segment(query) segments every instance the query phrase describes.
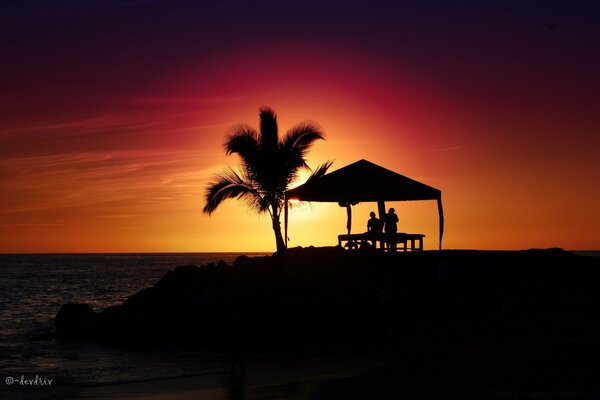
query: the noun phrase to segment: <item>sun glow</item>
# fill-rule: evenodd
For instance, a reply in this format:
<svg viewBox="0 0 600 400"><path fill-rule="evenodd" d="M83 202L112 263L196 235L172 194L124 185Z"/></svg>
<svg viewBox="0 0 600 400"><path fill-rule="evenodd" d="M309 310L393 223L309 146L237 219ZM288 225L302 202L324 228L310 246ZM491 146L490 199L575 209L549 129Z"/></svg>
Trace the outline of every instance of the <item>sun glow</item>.
<svg viewBox="0 0 600 400"><path fill-rule="evenodd" d="M367 26L343 23L320 27L335 30L330 36L293 29L274 38L270 29L263 38L239 34L239 24L225 28L233 34L231 42L189 33L205 24L161 31L155 46L128 47L132 42L89 26L99 40L83 47L62 41L64 35L50 35L49 42L31 47L32 35L15 36L13 50L22 49L1 66L12 79L3 81L0 133L0 252L220 251L275 251L274 236L268 214L257 215L237 200L227 200L211 217L202 213L206 186L212 175L240 161L222 151L228 129L241 122L257 128L259 106L269 106L276 110L281 134L301 121L317 121L326 136L306 154L310 168L333 159L332 171L363 158L441 190L446 218L444 248L506 249L555 246L573 249L600 248L600 193L598 159L599 138L596 99L599 77L590 58L593 41L557 47L556 37L525 36L512 44L507 36L507 59L492 46L481 46L471 53L462 29L450 30L438 42L428 28L426 38L394 19L389 26L378 26L366 35L352 35ZM346 211L334 203L292 203L289 212L290 246L336 245L337 235L346 232ZM435 202L386 203L398 211L401 231L426 234L425 249L437 248L437 213ZM353 232L364 232L369 212L377 209L375 203L353 206ZM39 49L60 48L72 68L65 69L51 57L39 57ZM292 188L305 182L311 171L301 171ZM547 65L545 53L560 61ZM161 37L168 31L186 37ZM180 57L156 57L157 52ZM198 49L190 52L188 38ZM154 24L145 33L156 32Z"/></svg>

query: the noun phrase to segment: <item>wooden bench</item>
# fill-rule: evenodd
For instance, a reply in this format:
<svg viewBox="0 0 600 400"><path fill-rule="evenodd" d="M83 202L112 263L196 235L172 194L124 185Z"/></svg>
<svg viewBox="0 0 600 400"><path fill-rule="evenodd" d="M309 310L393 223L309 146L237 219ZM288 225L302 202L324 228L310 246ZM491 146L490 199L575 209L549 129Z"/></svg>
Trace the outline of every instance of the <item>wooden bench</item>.
<svg viewBox="0 0 600 400"><path fill-rule="evenodd" d="M377 248L377 242L379 242L379 248L388 251L396 251L398 248L398 244L402 244L401 249L404 251L423 251L423 242L424 234L419 234L397 233L392 234L380 233L361 233L359 234L344 234L338 235L338 245L349 250L357 249L366 244Z"/></svg>

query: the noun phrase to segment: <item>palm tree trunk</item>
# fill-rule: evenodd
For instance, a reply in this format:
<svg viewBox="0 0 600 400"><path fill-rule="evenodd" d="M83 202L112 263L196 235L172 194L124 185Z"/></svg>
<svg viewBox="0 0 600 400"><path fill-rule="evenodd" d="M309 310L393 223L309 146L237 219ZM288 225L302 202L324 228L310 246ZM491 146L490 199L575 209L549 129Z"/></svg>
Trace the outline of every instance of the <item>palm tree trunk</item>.
<svg viewBox="0 0 600 400"><path fill-rule="evenodd" d="M277 206L273 206L272 219L272 225L275 236L277 252L283 252L286 248L281 229L280 218Z"/></svg>

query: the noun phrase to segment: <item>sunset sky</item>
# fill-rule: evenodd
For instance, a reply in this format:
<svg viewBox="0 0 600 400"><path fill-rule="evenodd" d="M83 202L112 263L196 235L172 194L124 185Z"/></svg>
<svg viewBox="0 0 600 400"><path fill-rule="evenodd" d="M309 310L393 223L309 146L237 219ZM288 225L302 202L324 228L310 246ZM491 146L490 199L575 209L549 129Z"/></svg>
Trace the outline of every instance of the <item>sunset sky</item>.
<svg viewBox="0 0 600 400"><path fill-rule="evenodd" d="M333 170L363 158L441 190L446 217L445 248L512 249L555 246L570 249L600 249L600 2L594 1L307 1L59 0L10 0L2 5L0 16L0 252L58 252L275 251L275 241L267 216L258 216L237 201L227 201L210 217L202 213L204 190L211 175L238 161L222 151L227 130L237 122L258 126L258 107L270 106L278 113L280 132L306 120L318 122L327 138L317 143L307 158L311 166L334 159ZM290 246L333 245L345 230L346 211L335 204L314 204L295 209L290 216ZM425 248L436 248L438 219L435 201L391 203L400 217L399 231L426 234ZM376 204L356 205L353 231L365 231L369 211L376 210Z"/></svg>

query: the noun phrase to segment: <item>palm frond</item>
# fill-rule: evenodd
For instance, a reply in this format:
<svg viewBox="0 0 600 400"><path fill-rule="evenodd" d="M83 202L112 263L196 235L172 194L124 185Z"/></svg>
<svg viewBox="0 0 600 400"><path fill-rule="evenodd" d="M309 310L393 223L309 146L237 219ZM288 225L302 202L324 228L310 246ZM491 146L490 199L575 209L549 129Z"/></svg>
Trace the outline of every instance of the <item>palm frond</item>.
<svg viewBox="0 0 600 400"><path fill-rule="evenodd" d="M212 214L224 200L237 198L244 201L252 208L258 209L261 212L267 211L263 196L254 186L251 180L248 180L243 173L239 174L231 168L214 176L212 181L207 186L205 197L205 205L203 209L203 213Z"/></svg>
<svg viewBox="0 0 600 400"><path fill-rule="evenodd" d="M330 168L334 161L333 160L329 160L320 165L314 170L305 183L311 182L311 181L320 177L326 174L329 168Z"/></svg>
<svg viewBox="0 0 600 400"><path fill-rule="evenodd" d="M282 157L291 167L298 168L309 168L305 161L306 154L312 145L317 140L324 140L324 136L318 124L311 122L304 122L295 126L287 132L280 145L280 150Z"/></svg>
<svg viewBox="0 0 600 400"><path fill-rule="evenodd" d="M302 146L307 144L310 145L314 141L319 139L324 140L324 135L320 127L316 122L307 121L298 124L291 128L286 134L285 141L290 141L292 146Z"/></svg>
<svg viewBox="0 0 600 400"><path fill-rule="evenodd" d="M235 153L243 157L246 153L254 153L259 145L259 135L255 129L245 124L239 124L232 127L228 132L226 141L224 145L227 155Z"/></svg>
<svg viewBox="0 0 600 400"><path fill-rule="evenodd" d="M278 132L277 115L270 107L261 107L259 111L260 127L259 126L260 136L260 148L267 152L276 151L277 146L279 139Z"/></svg>
<svg viewBox="0 0 600 400"><path fill-rule="evenodd" d="M303 183L306 184L326 174L328 170L334 162L335 161L331 160L319 165L316 169L314 169L308 179ZM289 207L307 207L311 205L311 203L307 201L298 201L294 203L289 202Z"/></svg>
<svg viewBox="0 0 600 400"><path fill-rule="evenodd" d="M319 127L316 123L306 122L297 125L288 132L282 140L279 147L279 159L278 168L282 171L280 183L280 186L284 192L289 185L297 179L299 170L304 168L310 170L305 158L307 152L313 143L317 140L323 139L323 135Z"/></svg>
<svg viewBox="0 0 600 400"><path fill-rule="evenodd" d="M225 143L226 154L229 155L234 153L238 155L244 168L248 174L256 176L257 169L261 158L259 144L260 139L258 133L252 128L243 124L232 127Z"/></svg>

